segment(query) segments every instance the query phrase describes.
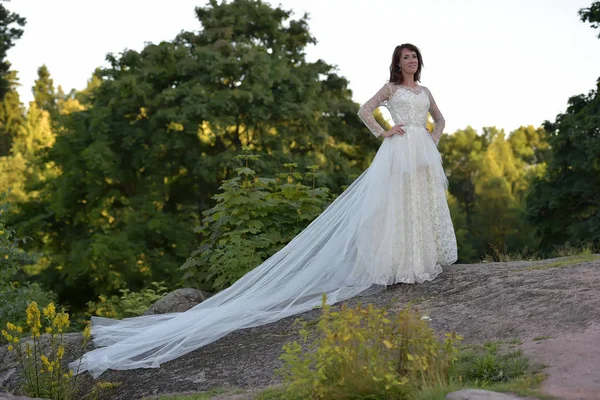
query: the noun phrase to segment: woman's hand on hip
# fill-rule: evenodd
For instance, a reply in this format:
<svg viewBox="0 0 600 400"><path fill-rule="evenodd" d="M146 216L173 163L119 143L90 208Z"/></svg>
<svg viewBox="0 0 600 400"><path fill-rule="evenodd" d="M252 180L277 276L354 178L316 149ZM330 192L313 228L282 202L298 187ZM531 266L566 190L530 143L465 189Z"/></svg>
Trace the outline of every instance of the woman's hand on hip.
<svg viewBox="0 0 600 400"><path fill-rule="evenodd" d="M403 124L397 124L389 130L383 133L382 136L386 137L390 137L394 135L395 134L397 134L401 136L405 134L405 131L403 127Z"/></svg>

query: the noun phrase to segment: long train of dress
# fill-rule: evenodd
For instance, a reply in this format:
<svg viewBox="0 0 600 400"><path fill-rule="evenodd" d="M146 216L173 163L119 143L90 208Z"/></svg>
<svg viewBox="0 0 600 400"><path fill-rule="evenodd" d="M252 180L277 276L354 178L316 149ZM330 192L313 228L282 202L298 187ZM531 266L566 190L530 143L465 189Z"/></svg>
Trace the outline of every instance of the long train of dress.
<svg viewBox="0 0 600 400"><path fill-rule="evenodd" d="M69 365L77 373L87 371L96 378L108 369L153 368L214 341L236 330L267 324L311 309L321 304L323 294L327 295L328 303L332 304L400 282L413 283L432 280L442 271L441 266L456 262L456 242L445 194L447 181L436 144L425 127L430 102L425 94L406 97L396 90L386 96L393 110L393 102L397 102L397 110L409 104L415 114L407 120L404 112L406 135L385 138L372 163L323 213L281 250L265 261L228 288L185 312L129 318L120 321L96 317L92 318L92 334L97 347ZM396 121L398 113L391 113Z"/></svg>

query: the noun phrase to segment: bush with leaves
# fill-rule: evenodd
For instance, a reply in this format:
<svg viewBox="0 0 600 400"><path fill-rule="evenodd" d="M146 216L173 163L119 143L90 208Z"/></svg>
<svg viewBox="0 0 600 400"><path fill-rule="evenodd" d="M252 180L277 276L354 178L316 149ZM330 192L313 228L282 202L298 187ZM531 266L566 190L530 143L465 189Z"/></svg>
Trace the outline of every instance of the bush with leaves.
<svg viewBox="0 0 600 400"><path fill-rule="evenodd" d="M110 297L100 295L97 302L88 302L88 315L92 315L120 319L143 315L154 303L162 298L168 293L168 289L163 282L152 282L151 287L143 289L138 292L133 292L128 289L120 289L121 296L114 295Z"/></svg>
<svg viewBox="0 0 600 400"><path fill-rule="evenodd" d="M16 237L15 231L8 228L3 218L7 211L8 207L8 203L0 203L0 326L5 326L9 322L14 322L18 324L25 324L25 311L29 303L34 301L45 306L55 300L55 294L44 291L37 283L23 282L24 275L17 279L17 275L21 272L18 264L30 258L18 247L27 240ZM0 342L4 341L0 336Z"/></svg>
<svg viewBox="0 0 600 400"><path fill-rule="evenodd" d="M288 172L279 174L275 179L260 177L248 166L249 162L259 159L257 155L245 154L236 158L245 160L245 166L236 169L237 177L224 182L221 188L222 192L214 197L218 204L204 213L203 225L195 229L204 237L201 245L181 267L186 272L185 277L194 281L201 287L207 289L221 290L229 286L284 246L324 210L329 200L329 193L327 188L316 188L316 166L309 167L309 172L303 174L294 170L297 164L283 164ZM312 186L302 185L302 180L307 178L311 180Z"/></svg>
<svg viewBox="0 0 600 400"><path fill-rule="evenodd" d="M284 379L288 399L344 399L355 398L408 399L411 394L426 386L447 384L450 379L450 369L458 357L457 343L463 338L455 334L447 334L444 342L440 342L426 320L417 312L407 307L394 317L386 311L372 306L352 308L342 305L340 311L333 311L323 298L323 314L317 324L317 332L310 341L307 325L300 331L302 343L295 342L284 345L283 367L277 371Z"/></svg>

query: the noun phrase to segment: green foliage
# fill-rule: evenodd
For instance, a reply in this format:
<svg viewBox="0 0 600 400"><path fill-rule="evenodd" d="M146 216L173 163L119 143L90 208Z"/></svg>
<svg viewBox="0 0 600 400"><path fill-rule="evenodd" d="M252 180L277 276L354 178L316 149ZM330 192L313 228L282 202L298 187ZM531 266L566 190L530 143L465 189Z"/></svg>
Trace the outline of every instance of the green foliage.
<svg viewBox="0 0 600 400"><path fill-rule="evenodd" d="M489 253L487 253L483 259L484 262L508 262L513 261L536 260L539 258L537 252L532 252L532 249L525 248L519 251L512 252L508 251L506 246L500 248L492 244L490 247L491 248Z"/></svg>
<svg viewBox="0 0 600 400"><path fill-rule="evenodd" d="M456 345L462 338L453 334L447 334L443 344L438 341L433 331L419 313L406 308L396 316L392 316L385 310L373 306L352 308L342 305L340 311L332 311L323 299L323 313L317 325L317 333L310 342L307 328L301 329L302 345L296 341L284 346L285 353L281 358L285 365L278 371L283 377L289 399L348 399L353 398L408 399L411 393L431 384L448 382L450 368L456 360L458 352Z"/></svg>
<svg viewBox="0 0 600 400"><path fill-rule="evenodd" d="M120 296L114 295L108 298L101 295L96 302L88 302L88 309L87 314L92 315L120 319L142 315L149 309L151 305L162 298L168 293L168 288L162 283L152 282L151 287L145 288L137 292L133 292L128 289L123 289L119 290Z"/></svg>
<svg viewBox="0 0 600 400"><path fill-rule="evenodd" d="M24 109L17 91L18 82L17 73L13 71L2 74L2 64L0 61L0 89L3 93L3 97L0 100L0 158L10 154L13 142L22 129L24 122ZM2 88L5 84L9 85L5 88ZM0 47L1 45L1 32L0 34ZM3 11L0 7L0 13Z"/></svg>
<svg viewBox="0 0 600 400"><path fill-rule="evenodd" d="M464 382L476 383L479 385L487 385L496 383L509 382L532 372L533 368L530 364L528 359L524 356L521 350L511 351L502 351L498 343L489 343L481 347L472 348L461 352L457 362L452 367L452 376Z"/></svg>
<svg viewBox="0 0 600 400"><path fill-rule="evenodd" d="M493 128L484 128L481 135L471 128L458 131L440 141L440 147L449 181L449 205L457 237L460 261L467 262L478 261L485 257L490 261L499 261L497 249L504 249L503 254L529 252L524 249L537 249L538 243L533 225L524 220L525 197L531 181L542 174L550 157L544 129L529 126L516 129L506 138L504 132Z"/></svg>
<svg viewBox="0 0 600 400"><path fill-rule="evenodd" d="M39 284L35 283L14 281L11 286L0 289L0 326L6 326L6 323L11 322L20 325L24 325L26 321L25 318L25 311L30 302L35 302L41 305L47 305L57 300L56 296L51 292L46 291L41 288ZM0 342L3 340L0 337Z"/></svg>
<svg viewBox="0 0 600 400"><path fill-rule="evenodd" d="M230 163L245 145L258 154L267 154L252 168L262 175L274 176L283 162L295 163L301 169L317 164L323 173L319 183L335 191L350 183L350 177L363 171L374 154L378 142L367 130L357 116L358 106L352 99L347 80L337 75L334 67L322 61L310 62L305 59L305 48L316 41L309 32L307 18L293 19L290 12L256 0L237 0L229 2L212 1L196 10L201 29L197 32L183 32L172 41L148 45L141 51L128 51L107 57L110 67L97 70L86 94L56 101L62 114L69 100L75 111L62 116L56 141L43 160L54 165L61 174L45 182L39 196L19 205L19 213L14 220L19 231L34 238L35 249L50 255L40 279L58 292L62 302L77 307L101 295L110 295L125 287L135 292L154 281L164 281L169 287L180 281L182 273L178 270L203 238L195 235L192 228L201 224L202 212L215 205L213 198L222 182L236 175ZM232 280L240 271L234 271L223 282Z"/></svg>
<svg viewBox="0 0 600 400"><path fill-rule="evenodd" d="M26 310L26 328L9 322L2 331L2 337L9 343L8 350L15 353L23 374L21 384L22 391L27 395L52 400L71 400L76 398L77 382L77 376L73 378L73 371L69 371L64 359L65 349L64 333L69 326L69 315L64 310L57 312L52 302L40 312L37 303L31 301ZM88 326L83 333L82 349L84 350L90 338L90 326ZM47 335L48 342L43 342L41 336L44 331Z"/></svg>
<svg viewBox="0 0 600 400"><path fill-rule="evenodd" d="M222 388L216 388L208 391L186 395L170 395L160 396L157 400L209 400L215 397L226 395L234 395L240 392L236 390L229 390Z"/></svg>
<svg viewBox="0 0 600 400"><path fill-rule="evenodd" d="M55 91L54 84L46 65L43 65L38 68L38 78L32 88L33 96L34 94L34 102L39 109L47 111L51 115L53 120L58 119L58 109L57 105L58 97Z"/></svg>
<svg viewBox="0 0 600 400"><path fill-rule="evenodd" d="M546 122L546 128L550 134L548 140L552 150L552 158L543 177L536 179L527 200L527 214L529 221L536 226L541 237L541 249L548 254L555 245L569 244L575 246L580 246L587 243L596 246L600 245L600 205L597 198L600 187L600 133L597 129L600 125L600 78L596 88L587 95L573 96L565 113L558 115L554 123Z"/></svg>
<svg viewBox="0 0 600 400"><path fill-rule="evenodd" d="M600 259L600 255L594 254L590 248L586 248L578 254L572 255L563 259L558 260L553 262L538 264L528 267L523 269L529 271L534 270L544 270L556 268L561 268L576 265L581 263L594 261Z"/></svg>
<svg viewBox="0 0 600 400"><path fill-rule="evenodd" d="M28 256L21 251L19 247L21 244L25 243L25 239L17 238L14 230L8 228L3 218L8 207L7 203L0 203L0 326L5 326L9 321L23 326L25 322L25 311L29 303L34 301L45 306L55 300L55 296L52 293L42 290L38 284L27 282L26 276L21 273L19 265L24 261L28 260Z"/></svg>
<svg viewBox="0 0 600 400"><path fill-rule="evenodd" d="M587 22L591 24L592 28L599 29L600 27L600 1L594 1L588 8L584 8L579 11L579 14L583 22ZM598 38L600 38L600 31L598 34Z"/></svg>
<svg viewBox="0 0 600 400"><path fill-rule="evenodd" d="M229 286L280 249L286 244L323 211L328 201L328 189L316 187L316 166L309 167L309 172L303 174L295 171L296 164L283 164L289 172L279 174L276 179L257 177L256 172L248 167L249 160L258 161L257 156L247 154L239 157L246 160L245 166L235 169L238 176L224 182L221 188L221 193L215 195L216 205L204 213L203 225L195 229L204 239L200 246L181 267L186 273L186 278L194 280L198 286L221 290ZM308 186L301 183L303 178L310 178L312 185Z"/></svg>
<svg viewBox="0 0 600 400"><path fill-rule="evenodd" d="M451 193L447 193L447 200L456 237L457 243L461 260L466 260L468 261L477 259L479 254L477 253L476 243L470 230L470 226L467 217L467 213L455 197Z"/></svg>
<svg viewBox="0 0 600 400"><path fill-rule="evenodd" d="M8 193L7 197L13 206L13 212L18 212L20 203L30 200L38 200L43 185L58 174L58 170L52 162L44 162L43 156L46 152L55 142L55 133L53 132L49 113L38 108L36 104L32 103L29 108L22 124L14 135L12 142L11 154L0 158L0 175L4 178L0 182L0 193Z"/></svg>
<svg viewBox="0 0 600 400"><path fill-rule="evenodd" d="M14 46L16 40L20 39L23 33L23 29L20 28L25 27L26 19L9 10L0 2L0 101L4 99L5 96L11 89L10 67L11 65L6 58L8 50ZM0 155L2 155L1 149L0 147Z"/></svg>
<svg viewBox="0 0 600 400"><path fill-rule="evenodd" d="M567 111L557 116L555 122L546 121L545 126L549 136L547 141L552 149L552 157L544 174L535 180L527 200L527 217L529 222L535 225L541 238L541 250L549 254L554 246L571 245L576 247L588 244L595 246L600 245L600 204L597 199L600 188L600 101L600 77L595 87L587 95L583 94L569 98ZM595 1L588 8L580 9L581 21L588 22L596 29L600 27L600 2Z"/></svg>

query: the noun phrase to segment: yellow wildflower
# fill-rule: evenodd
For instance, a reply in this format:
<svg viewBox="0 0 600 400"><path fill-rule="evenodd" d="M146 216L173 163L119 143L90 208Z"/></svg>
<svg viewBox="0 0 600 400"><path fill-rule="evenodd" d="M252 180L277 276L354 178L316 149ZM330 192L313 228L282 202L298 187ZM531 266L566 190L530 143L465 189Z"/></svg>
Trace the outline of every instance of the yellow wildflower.
<svg viewBox="0 0 600 400"><path fill-rule="evenodd" d="M69 318L69 314L64 312L62 312L58 313L54 319L53 324L57 329L59 333L63 332L64 328L68 327L70 324Z"/></svg>
<svg viewBox="0 0 600 400"><path fill-rule="evenodd" d="M86 324L86 327L84 328L83 335L84 339L89 339L91 336L91 324L89 320Z"/></svg>
<svg viewBox="0 0 600 400"><path fill-rule="evenodd" d="M8 351L12 351L14 349L12 345L9 345L8 347Z"/></svg>
<svg viewBox="0 0 600 400"><path fill-rule="evenodd" d="M51 334L53 331L51 327L46 327L46 332L47 334Z"/></svg>
<svg viewBox="0 0 600 400"><path fill-rule="evenodd" d="M13 342L15 343L19 343L19 338L18 337L14 337Z"/></svg>
<svg viewBox="0 0 600 400"><path fill-rule="evenodd" d="M49 360L46 355L41 355L41 357L40 358L43 364L43 365L47 367L51 365L51 364Z"/></svg>
<svg viewBox="0 0 600 400"><path fill-rule="evenodd" d="M26 311L27 315L27 323L31 328L33 333L38 332L41 325L40 319L41 315L40 311L36 302L34 301L29 304Z"/></svg>
<svg viewBox="0 0 600 400"><path fill-rule="evenodd" d="M47 307L43 309L43 312L44 316L50 319L53 319L56 313L56 309L53 303L49 303Z"/></svg>
<svg viewBox="0 0 600 400"><path fill-rule="evenodd" d="M21 326L17 326L17 331L18 333L22 333L23 331L22 327Z"/></svg>
<svg viewBox="0 0 600 400"><path fill-rule="evenodd" d="M7 322L6 327L7 325L7 329L12 330L16 330L16 326L10 322Z"/></svg>
<svg viewBox="0 0 600 400"><path fill-rule="evenodd" d="M57 350L57 357L58 359L62 359L64 355L64 352L65 350L63 345L60 345Z"/></svg>

